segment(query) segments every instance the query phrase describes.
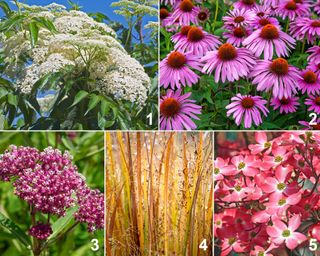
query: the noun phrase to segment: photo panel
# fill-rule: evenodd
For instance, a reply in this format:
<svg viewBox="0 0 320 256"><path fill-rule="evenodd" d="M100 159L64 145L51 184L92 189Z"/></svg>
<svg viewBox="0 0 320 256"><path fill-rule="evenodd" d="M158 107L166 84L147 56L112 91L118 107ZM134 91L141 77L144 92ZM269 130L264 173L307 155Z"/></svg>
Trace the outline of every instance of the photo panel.
<svg viewBox="0 0 320 256"><path fill-rule="evenodd" d="M102 0L93 1L81 0L74 1L61 0L56 3L52 0L31 0L15 1L3 0L0 6L0 43L1 47L0 70L0 129L7 130L17 129L40 130L153 130L158 128L158 1L140 1Z"/></svg>
<svg viewBox="0 0 320 256"><path fill-rule="evenodd" d="M215 132L214 170L214 254L219 256L236 255L261 256L289 255L306 256L319 255L320 249L320 239L319 235L320 221L319 201L320 191L319 179L320 175L319 168L320 161L319 156L320 149L319 144L320 132L299 131L289 132L269 132L261 131L259 132Z"/></svg>
<svg viewBox="0 0 320 256"><path fill-rule="evenodd" d="M106 132L106 252L106 256L142 255L212 255L213 193L212 164L212 133L138 132Z"/></svg>
<svg viewBox="0 0 320 256"><path fill-rule="evenodd" d="M319 129L320 99L320 2L313 0L296 1L262 0L258 1L234 0L229 1L217 0L208 1L202 0L160 0L160 130L167 130L284 130Z"/></svg>
<svg viewBox="0 0 320 256"><path fill-rule="evenodd" d="M0 132L0 256L41 256L45 255L60 256L66 255L85 256L104 256L104 198L104 132Z"/></svg>

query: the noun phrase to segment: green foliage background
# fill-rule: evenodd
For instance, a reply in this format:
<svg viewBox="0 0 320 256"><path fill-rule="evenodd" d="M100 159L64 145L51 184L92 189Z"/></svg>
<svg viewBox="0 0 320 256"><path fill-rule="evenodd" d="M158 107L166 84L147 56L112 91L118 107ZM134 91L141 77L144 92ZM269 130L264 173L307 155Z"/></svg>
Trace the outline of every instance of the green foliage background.
<svg viewBox="0 0 320 256"><path fill-rule="evenodd" d="M35 147L41 150L49 146L63 150L68 150L74 157L73 163L78 166L78 171L84 176L89 187L93 189L99 189L103 194L104 190L104 137L102 132L81 132L77 133L73 132L66 133L42 132L0 132L0 153L2 154L7 147L12 144L19 146L28 146ZM98 256L103 255L104 235L104 231L100 230L90 234L87 230L86 224L80 224L65 236L63 236L54 244L49 247L49 251L45 255L52 255L67 256L71 255L80 256L89 256L93 255ZM4 182L0 182L0 212L11 219L15 223L25 232L30 228L31 219L28 213L28 204L13 194L13 188L11 183ZM27 256L31 255L31 251L29 250L4 228L0 224L0 256ZM93 245L90 240L98 239L100 249L95 253L90 249ZM74 222L72 220L67 227L71 226ZM52 223L57 219L54 219L50 222Z"/></svg>

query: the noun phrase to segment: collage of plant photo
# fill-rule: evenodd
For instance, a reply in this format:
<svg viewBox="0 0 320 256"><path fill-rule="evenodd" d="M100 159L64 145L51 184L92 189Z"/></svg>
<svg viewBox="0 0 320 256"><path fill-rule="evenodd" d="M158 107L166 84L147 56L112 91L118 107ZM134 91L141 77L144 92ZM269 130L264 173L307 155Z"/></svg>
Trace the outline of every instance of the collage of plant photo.
<svg viewBox="0 0 320 256"><path fill-rule="evenodd" d="M258 1L250 0L226 1L215 0L211 1L192 0L161 0L160 7L160 49L161 53L160 72L161 101L160 106L160 130L171 130L195 129L204 130L234 130L241 129L276 130L283 129L290 130L318 128L320 109L320 2L311 0L262 0Z"/></svg>
<svg viewBox="0 0 320 256"><path fill-rule="evenodd" d="M0 256L320 256L320 131L320 75L320 0L22 0L0 0Z"/></svg>

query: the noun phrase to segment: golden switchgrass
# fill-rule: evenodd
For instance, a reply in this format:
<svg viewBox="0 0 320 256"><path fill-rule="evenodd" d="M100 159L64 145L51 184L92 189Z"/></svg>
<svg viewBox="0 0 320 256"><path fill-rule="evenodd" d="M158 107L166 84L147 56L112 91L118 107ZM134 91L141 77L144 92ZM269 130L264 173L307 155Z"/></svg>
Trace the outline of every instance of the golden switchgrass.
<svg viewBox="0 0 320 256"><path fill-rule="evenodd" d="M161 132L139 133L127 133L115 132L106 134L106 187L106 207L106 255L131 255L164 255L168 256L177 255L212 255L212 195L213 191L212 170L212 139L210 133L165 133ZM199 245L203 239L207 239L208 250L199 249Z"/></svg>

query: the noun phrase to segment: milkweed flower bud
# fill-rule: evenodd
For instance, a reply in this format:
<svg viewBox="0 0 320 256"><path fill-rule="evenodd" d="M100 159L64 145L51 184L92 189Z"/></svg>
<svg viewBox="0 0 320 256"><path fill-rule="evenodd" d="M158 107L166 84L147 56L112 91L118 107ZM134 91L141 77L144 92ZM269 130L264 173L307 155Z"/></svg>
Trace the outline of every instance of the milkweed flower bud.
<svg viewBox="0 0 320 256"><path fill-rule="evenodd" d="M53 232L52 228L51 228L50 224L46 224L39 222L34 226L33 226L30 228L28 234L40 240L44 240L48 238Z"/></svg>

